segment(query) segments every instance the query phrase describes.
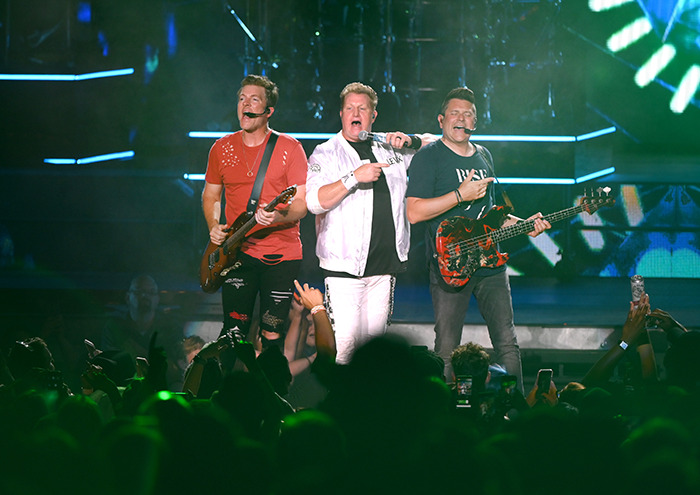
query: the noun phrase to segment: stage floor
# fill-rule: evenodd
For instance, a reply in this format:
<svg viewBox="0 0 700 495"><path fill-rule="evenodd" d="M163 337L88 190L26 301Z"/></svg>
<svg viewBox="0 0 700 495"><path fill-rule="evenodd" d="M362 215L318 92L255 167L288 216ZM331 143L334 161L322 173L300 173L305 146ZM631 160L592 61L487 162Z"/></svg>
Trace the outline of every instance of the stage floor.
<svg viewBox="0 0 700 495"><path fill-rule="evenodd" d="M515 320L517 325L600 327L622 326L628 313L631 293L629 280L620 278L579 278L569 282L562 282L555 279L510 277ZM698 300L700 293L700 279L647 279L645 285L650 298L651 307L665 310L687 327L700 328L700 314ZM428 287L397 285L395 303L394 320L398 322L428 322L434 320ZM473 300L464 323L471 324L481 324L482 319Z"/></svg>

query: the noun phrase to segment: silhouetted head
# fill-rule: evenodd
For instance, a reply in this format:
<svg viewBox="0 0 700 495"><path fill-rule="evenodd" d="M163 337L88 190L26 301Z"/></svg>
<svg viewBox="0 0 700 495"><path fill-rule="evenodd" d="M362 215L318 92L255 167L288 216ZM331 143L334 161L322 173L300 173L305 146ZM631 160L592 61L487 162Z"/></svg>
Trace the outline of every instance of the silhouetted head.
<svg viewBox="0 0 700 495"><path fill-rule="evenodd" d="M688 391L697 391L700 384L700 332L692 331L679 336L678 338L667 351L664 358L664 366L666 370L667 380L669 384L681 387Z"/></svg>

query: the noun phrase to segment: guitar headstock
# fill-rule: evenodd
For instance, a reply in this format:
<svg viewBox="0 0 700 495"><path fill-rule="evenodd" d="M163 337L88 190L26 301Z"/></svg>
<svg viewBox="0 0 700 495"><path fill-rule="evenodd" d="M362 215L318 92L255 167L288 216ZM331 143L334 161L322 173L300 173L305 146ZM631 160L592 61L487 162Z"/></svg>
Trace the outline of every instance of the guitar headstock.
<svg viewBox="0 0 700 495"><path fill-rule="evenodd" d="M271 211L278 205L284 203L290 203L295 195L297 190L297 185L293 185L288 187L284 190L272 201L264 208L267 212Z"/></svg>
<svg viewBox="0 0 700 495"><path fill-rule="evenodd" d="M286 188L278 197L279 199L279 203L290 203L295 195L297 190L296 184Z"/></svg>
<svg viewBox="0 0 700 495"><path fill-rule="evenodd" d="M591 188L590 192L584 191L584 195L580 200L580 205L582 206L583 210L590 214L595 213L599 208L608 207L612 207L615 203L615 199L609 195L611 188L606 186L607 187L600 187L595 190Z"/></svg>

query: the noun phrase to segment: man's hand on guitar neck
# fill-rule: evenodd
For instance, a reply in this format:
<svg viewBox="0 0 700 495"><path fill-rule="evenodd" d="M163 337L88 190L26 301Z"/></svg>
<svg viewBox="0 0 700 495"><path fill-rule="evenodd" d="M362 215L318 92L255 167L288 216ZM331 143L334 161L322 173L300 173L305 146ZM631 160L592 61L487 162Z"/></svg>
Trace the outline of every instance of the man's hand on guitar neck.
<svg viewBox="0 0 700 495"><path fill-rule="evenodd" d="M259 208L255 211L255 219L258 224L262 226L269 226L277 222L282 221L282 214L275 209L273 211L269 212L264 209L268 204L261 204Z"/></svg>
<svg viewBox="0 0 700 495"><path fill-rule="evenodd" d="M528 233L528 235L534 238L546 230L551 228L551 223L545 220L541 212L539 212L527 218L527 220L534 220L534 225L533 223L534 230ZM508 226L524 220L513 215L509 214L504 226Z"/></svg>

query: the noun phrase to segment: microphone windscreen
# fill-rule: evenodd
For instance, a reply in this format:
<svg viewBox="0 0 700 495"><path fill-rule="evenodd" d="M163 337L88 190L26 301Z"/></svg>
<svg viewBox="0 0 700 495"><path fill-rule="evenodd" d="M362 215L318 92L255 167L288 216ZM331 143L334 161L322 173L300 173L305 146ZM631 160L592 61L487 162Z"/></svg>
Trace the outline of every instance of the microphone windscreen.
<svg viewBox="0 0 700 495"><path fill-rule="evenodd" d="M358 135L358 138L363 141L367 140L369 136L369 135L368 131L364 130L361 130Z"/></svg>

